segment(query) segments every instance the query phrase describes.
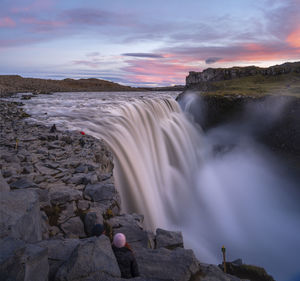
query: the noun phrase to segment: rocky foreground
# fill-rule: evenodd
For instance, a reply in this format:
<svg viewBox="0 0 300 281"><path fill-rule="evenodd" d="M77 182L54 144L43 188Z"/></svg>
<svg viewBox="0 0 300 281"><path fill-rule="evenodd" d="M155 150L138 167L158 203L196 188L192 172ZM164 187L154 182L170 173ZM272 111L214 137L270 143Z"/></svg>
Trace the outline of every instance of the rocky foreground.
<svg viewBox="0 0 300 281"><path fill-rule="evenodd" d="M27 114L20 109L17 103L0 101L0 168L0 280L52 280L58 281L67 280L80 281L123 280L108 237L103 235L98 238L91 237L91 230L95 223L108 223L112 228L113 233L121 232L125 234L129 243L134 251L141 275L133 280L176 280L180 281L215 280L241 280L237 277L224 273L219 266L199 263L192 250L185 249L181 233L157 229L155 234L144 230L142 214L121 214L121 201L113 181L113 159L111 153L103 142L87 135L83 135L79 132L59 131L35 124L31 124L26 121ZM231 274L250 280L273 280L262 268L243 265L240 260L226 265Z"/></svg>

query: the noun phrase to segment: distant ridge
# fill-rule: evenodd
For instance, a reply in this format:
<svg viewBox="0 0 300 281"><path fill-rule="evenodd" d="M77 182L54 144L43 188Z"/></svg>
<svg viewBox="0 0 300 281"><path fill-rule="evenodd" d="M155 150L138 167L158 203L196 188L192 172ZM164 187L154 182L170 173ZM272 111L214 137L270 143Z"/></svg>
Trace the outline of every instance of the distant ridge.
<svg viewBox="0 0 300 281"><path fill-rule="evenodd" d="M33 92L38 93L61 92L98 91L136 91L139 89L128 86L125 86L112 82L104 80L92 78L75 80L69 78L62 80L41 79L35 78L24 78L18 75L0 75L0 94L8 94L20 92Z"/></svg>
<svg viewBox="0 0 300 281"><path fill-rule="evenodd" d="M300 95L300 62L295 62L293 63L286 63L279 65L272 66L267 68L262 68L254 66L241 67L221 68L208 68L201 72L189 72L189 74L186 78L186 89L195 89L205 93L224 94L248 94L252 95L273 94Z"/></svg>

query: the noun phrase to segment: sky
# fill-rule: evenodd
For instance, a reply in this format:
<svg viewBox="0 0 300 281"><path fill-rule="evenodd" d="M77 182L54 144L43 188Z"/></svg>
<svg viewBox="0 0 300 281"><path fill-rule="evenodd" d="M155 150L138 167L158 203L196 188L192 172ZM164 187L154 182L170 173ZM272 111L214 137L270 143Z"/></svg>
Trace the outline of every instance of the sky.
<svg viewBox="0 0 300 281"><path fill-rule="evenodd" d="M255 65L264 67L289 61L300 61L300 0L183 0L154 0L148 1L136 0L0 0L0 75L17 74L26 77L61 79L69 77L74 79L91 77L108 80L131 86L162 86L184 84L189 71L201 71L209 67L225 67Z"/></svg>

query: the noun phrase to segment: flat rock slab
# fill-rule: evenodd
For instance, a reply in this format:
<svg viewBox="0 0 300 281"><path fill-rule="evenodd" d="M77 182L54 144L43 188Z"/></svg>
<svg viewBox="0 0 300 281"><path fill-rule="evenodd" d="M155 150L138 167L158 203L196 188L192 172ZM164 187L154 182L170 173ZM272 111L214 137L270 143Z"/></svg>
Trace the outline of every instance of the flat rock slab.
<svg viewBox="0 0 300 281"><path fill-rule="evenodd" d="M70 257L67 262L60 267L56 275L55 281L80 281L85 280L92 275L104 273L112 277L120 277L121 275L117 261L113 252L111 246L109 239L104 235L103 235L98 238L94 237L83 240L75 249L72 253Z"/></svg>
<svg viewBox="0 0 300 281"><path fill-rule="evenodd" d="M41 240L42 236L41 217L39 200L38 196L34 191L30 190L15 190L8 192L2 192L0 198L0 238L8 236L21 239L27 242L36 242Z"/></svg>
<svg viewBox="0 0 300 281"><path fill-rule="evenodd" d="M189 281L193 275L199 271L199 267L197 259L196 259L192 250L187 250L180 248L171 251L167 249L163 248L153 250L151 249L140 248L140 249L135 251L135 254L141 276L142 277L150 278L167 279L171 279L175 281Z"/></svg>
<svg viewBox="0 0 300 281"><path fill-rule="evenodd" d="M28 179L24 178L22 178L20 179L15 181L10 184L10 187L13 189L19 189L34 188L38 186L33 182Z"/></svg>
<svg viewBox="0 0 300 281"><path fill-rule="evenodd" d="M114 185L113 184L105 183L99 183L95 184L88 184L85 189L84 192L84 196L85 196L92 199L92 201L96 201L97 202L114 200L117 201L117 192Z"/></svg>
<svg viewBox="0 0 300 281"><path fill-rule="evenodd" d="M183 248L183 239L182 234L181 232L169 231L161 229L157 229L156 232L156 248L160 248L164 247L171 250L176 248L179 247Z"/></svg>
<svg viewBox="0 0 300 281"><path fill-rule="evenodd" d="M60 205L64 204L68 202L82 199L82 192L79 191L66 186L57 186L57 187L50 189L49 195L51 204L56 205Z"/></svg>

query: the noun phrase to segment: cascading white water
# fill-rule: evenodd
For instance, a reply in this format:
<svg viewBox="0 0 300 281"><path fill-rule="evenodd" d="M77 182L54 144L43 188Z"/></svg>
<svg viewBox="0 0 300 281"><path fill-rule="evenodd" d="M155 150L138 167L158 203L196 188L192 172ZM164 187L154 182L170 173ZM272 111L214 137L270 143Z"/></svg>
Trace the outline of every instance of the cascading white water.
<svg viewBox="0 0 300 281"><path fill-rule="evenodd" d="M108 94L101 100L98 93L83 93L79 99L75 93L64 93L46 97L41 96L26 103L26 107L34 119L73 129L82 130L96 137L105 139L113 151L115 164L114 175L117 187L121 193L123 209L144 214L147 226L152 229L160 227L182 231L186 247L192 248L202 262L217 263L221 262L221 253L220 249L223 244L227 247L229 261L241 257L247 263L263 266L279 280L286 280L294 274L299 274L297 258L300 251L300 232L298 195L296 191L297 185L287 176L281 166L276 164L276 159L251 139L227 125L215 128L205 135L184 114L175 100L169 97L157 98L156 94L148 98L140 98L141 93L134 93L134 100L123 93ZM221 144L224 148L217 154L214 148ZM185 107L191 106L193 101L189 100Z"/></svg>
<svg viewBox="0 0 300 281"><path fill-rule="evenodd" d="M114 110L113 115L95 120L87 128L93 135L104 139L113 151L115 164L114 177L122 199L122 203L125 211L142 213L145 217L146 226L154 231L157 226L164 227L173 224L182 220L184 213L181 209L185 207L185 203L193 204L193 194L190 189L194 186L193 182L201 160L201 135L185 116L176 101L172 99L156 99L152 100L138 100L132 103L128 103Z"/></svg>

